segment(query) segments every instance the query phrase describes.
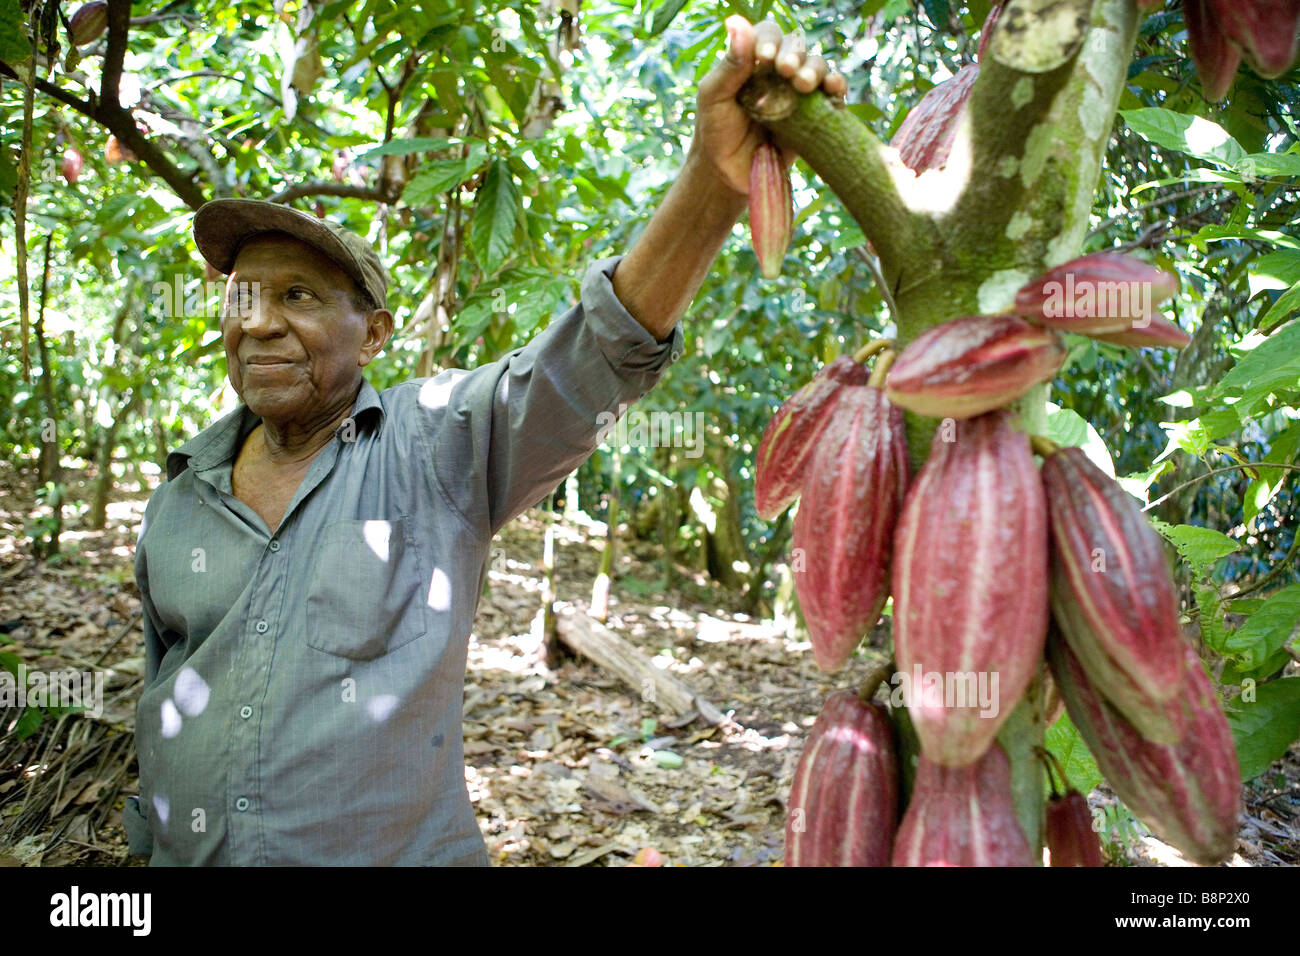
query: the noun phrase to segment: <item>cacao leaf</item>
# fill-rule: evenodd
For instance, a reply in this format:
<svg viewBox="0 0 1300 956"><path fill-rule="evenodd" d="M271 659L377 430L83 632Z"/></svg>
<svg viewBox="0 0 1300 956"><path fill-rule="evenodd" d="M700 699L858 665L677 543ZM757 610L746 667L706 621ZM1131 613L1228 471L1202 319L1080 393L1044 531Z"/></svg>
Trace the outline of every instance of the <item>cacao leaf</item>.
<svg viewBox="0 0 1300 956"><path fill-rule="evenodd" d="M1290 677L1261 684L1251 690L1255 700L1243 700L1244 694L1230 700L1227 719L1231 727L1241 765L1241 780L1249 781L1268 771L1271 765L1285 756L1291 745L1300 735L1300 678Z"/></svg>
<svg viewBox="0 0 1300 956"><path fill-rule="evenodd" d="M484 272L490 275L495 273L507 256L511 254L519 208L519 195L507 162L501 158L490 164L483 186L477 194L470 231L471 242Z"/></svg>
<svg viewBox="0 0 1300 956"><path fill-rule="evenodd" d="M1300 584L1292 584L1273 593L1259 609L1253 612L1242 626L1226 637L1224 652L1238 659L1242 668L1249 669L1259 666L1273 654L1287 645L1300 622Z"/></svg>

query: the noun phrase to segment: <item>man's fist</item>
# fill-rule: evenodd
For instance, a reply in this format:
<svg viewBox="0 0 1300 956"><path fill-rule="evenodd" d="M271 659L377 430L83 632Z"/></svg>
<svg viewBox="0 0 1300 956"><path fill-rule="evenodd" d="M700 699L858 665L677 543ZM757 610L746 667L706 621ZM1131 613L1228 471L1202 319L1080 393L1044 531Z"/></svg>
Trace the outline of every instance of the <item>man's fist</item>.
<svg viewBox="0 0 1300 956"><path fill-rule="evenodd" d="M801 34L784 35L775 22L766 20L754 26L740 15L726 19L729 46L726 56L702 81L698 93L695 137L691 149L697 158L710 164L724 183L740 195L747 195L753 149L765 139L762 127L752 121L735 100L736 95L756 69L772 69L789 79L796 90L808 93L820 88L828 95L843 97L847 87L844 75L831 71L822 56L808 56ZM784 152L787 165L795 160L793 153Z"/></svg>

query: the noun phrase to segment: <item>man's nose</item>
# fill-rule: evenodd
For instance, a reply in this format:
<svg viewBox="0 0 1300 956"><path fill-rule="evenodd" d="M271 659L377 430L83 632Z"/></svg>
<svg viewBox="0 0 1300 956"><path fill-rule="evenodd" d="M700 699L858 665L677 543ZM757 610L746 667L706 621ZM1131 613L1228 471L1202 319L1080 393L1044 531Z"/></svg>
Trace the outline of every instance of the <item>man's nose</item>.
<svg viewBox="0 0 1300 956"><path fill-rule="evenodd" d="M268 337L283 333L285 326L284 320L272 297L262 294L255 288L250 290L244 290L236 300L236 313L239 319L242 333L256 337Z"/></svg>

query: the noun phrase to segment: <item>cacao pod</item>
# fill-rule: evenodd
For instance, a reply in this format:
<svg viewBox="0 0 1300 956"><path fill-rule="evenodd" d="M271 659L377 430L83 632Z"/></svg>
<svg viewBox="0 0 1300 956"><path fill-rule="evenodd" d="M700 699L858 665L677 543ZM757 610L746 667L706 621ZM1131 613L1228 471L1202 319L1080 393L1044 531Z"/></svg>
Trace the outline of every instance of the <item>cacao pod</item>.
<svg viewBox="0 0 1300 956"><path fill-rule="evenodd" d="M1187 644L1180 627L1178 599L1158 534L1147 523L1135 500L1087 459L1081 448L1064 448L1046 459L1041 472L1048 505L1052 539L1052 606L1056 622L1091 679L1108 699L1150 739L1169 744L1179 740L1184 729L1166 703L1182 693L1183 654Z"/></svg>
<svg viewBox="0 0 1300 956"><path fill-rule="evenodd" d="M1205 96L1208 100L1217 102L1223 99L1231 85L1241 58L1240 50L1223 31L1214 8L1213 0L1184 0L1183 9L1188 35L1189 51L1200 78Z"/></svg>
<svg viewBox="0 0 1300 956"><path fill-rule="evenodd" d="M879 389L869 385L842 389L829 426L823 433L809 468L793 530L793 548L802 561L795 561L794 580L818 665L824 672L838 671L877 620L888 596L890 555L896 519L905 494L909 469L902 412L890 404Z"/></svg>
<svg viewBox="0 0 1300 956"><path fill-rule="evenodd" d="M853 691L839 691L828 697L800 756L788 803L785 862L787 866L888 866L898 821L899 768L892 724L882 704L862 702Z"/></svg>
<svg viewBox="0 0 1300 956"><path fill-rule="evenodd" d="M102 0L95 0L79 7L73 14L68 23L71 38L75 46L85 46L99 38L107 29L108 4Z"/></svg>
<svg viewBox="0 0 1300 956"><path fill-rule="evenodd" d="M1242 804L1240 771L1232 736L1209 679L1190 644L1183 647L1184 674L1179 682L1187 689L1168 706L1184 711L1187 731L1180 743L1169 745L1149 740L1106 701L1066 642L1055 637L1048 644L1049 662L1072 719L1115 793L1153 833L1199 864L1210 865L1227 859L1233 852Z"/></svg>
<svg viewBox="0 0 1300 956"><path fill-rule="evenodd" d="M1105 867L1105 860L1097 833L1093 828L1092 815L1086 798L1078 792L1072 790L1061 797L1053 796L1049 802L1046 813L1045 841L1050 854L1050 866L1055 867Z"/></svg>
<svg viewBox="0 0 1300 956"><path fill-rule="evenodd" d="M910 802L895 839L892 866L1032 866L1036 863L1028 841L1016 818L1011 785L1011 765L1001 745L994 743L974 765L958 768L947 767L920 756Z"/></svg>
<svg viewBox="0 0 1300 956"><path fill-rule="evenodd" d="M121 144L120 140L114 135L110 135L106 141L105 150L105 160L110 164L133 161L137 158L132 151Z"/></svg>
<svg viewBox="0 0 1300 956"><path fill-rule="evenodd" d="M769 143L763 143L756 148L752 157L749 188L749 206L751 238L763 278L776 279L780 274L783 261L791 241L793 218L793 205L790 178L778 148Z"/></svg>
<svg viewBox="0 0 1300 956"><path fill-rule="evenodd" d="M1134 326L1119 332L1092 335L1096 339L1113 344L1132 347L1169 347L1181 349L1190 344L1191 337L1174 323L1160 316L1150 316L1149 323L1145 326Z"/></svg>
<svg viewBox="0 0 1300 956"><path fill-rule="evenodd" d="M1089 334L1122 332L1133 327L1143 327L1152 319L1155 306L1177 292L1177 278L1136 258L1115 252L1097 252L1078 258L1047 271L1020 289L1016 295L1014 311L1034 322L1068 331Z"/></svg>
<svg viewBox="0 0 1300 956"><path fill-rule="evenodd" d="M945 441L945 429L937 430L928 460L908 492L895 536L892 581L895 652L901 676L910 682L908 711L926 758L950 766L970 765L983 754L1026 690L1040 664L1048 623L1048 537L1043 488L1025 435L1012 428L1010 413L997 412L956 424L956 441ZM931 675L938 674L944 689L935 689Z"/></svg>
<svg viewBox="0 0 1300 956"><path fill-rule="evenodd" d="M889 144L897 150L902 163L918 174L945 165L955 139L959 118L969 99L979 71L979 64L969 64L961 68L954 76L932 88L909 112Z"/></svg>
<svg viewBox="0 0 1300 956"><path fill-rule="evenodd" d="M83 166L83 157L75 147L68 147L63 153L61 165L61 174L69 184L76 184Z"/></svg>
<svg viewBox="0 0 1300 956"><path fill-rule="evenodd" d="M982 62L997 23L1005 5L1004 1L994 4L981 27L979 43L976 56L976 62Z"/></svg>
<svg viewBox="0 0 1300 956"><path fill-rule="evenodd" d="M868 370L849 355L841 355L821 369L813 379L782 405L765 428L756 458L755 505L760 518L771 521L799 495L807 466L817 447L822 433L831 419L844 386L865 386L869 376Z"/></svg>
<svg viewBox="0 0 1300 956"><path fill-rule="evenodd" d="M1276 78L1286 72L1295 61L1297 52L1297 27L1300 22L1300 0L1211 0L1213 10L1222 33L1237 46L1251 67L1261 76L1268 79Z"/></svg>
<svg viewBox="0 0 1300 956"><path fill-rule="evenodd" d="M968 419L1006 405L1036 385L1051 379L1063 364L1068 352L1055 332L1035 326L1013 315L962 317L934 327L921 334L902 351L886 376L886 392L891 402L920 415L935 418Z"/></svg>

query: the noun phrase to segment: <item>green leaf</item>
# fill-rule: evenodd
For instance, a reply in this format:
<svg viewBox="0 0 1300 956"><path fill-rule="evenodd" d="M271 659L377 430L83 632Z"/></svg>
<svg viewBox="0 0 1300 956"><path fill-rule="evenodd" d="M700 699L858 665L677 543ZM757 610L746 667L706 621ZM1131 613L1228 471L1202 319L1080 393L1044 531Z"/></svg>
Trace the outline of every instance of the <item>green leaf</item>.
<svg viewBox="0 0 1300 956"><path fill-rule="evenodd" d="M1275 300L1267 311L1257 322L1257 327L1261 330L1267 330L1288 318L1295 312L1300 309L1300 281L1299 281Z"/></svg>
<svg viewBox="0 0 1300 956"><path fill-rule="evenodd" d="M1227 167L1235 166L1246 154L1240 145L1220 126L1199 116L1181 113L1166 109L1153 107L1120 112L1130 129L1153 144Z"/></svg>
<svg viewBox="0 0 1300 956"><path fill-rule="evenodd" d="M446 138L412 138L392 140L358 155L358 160L391 155L402 155L419 152L431 152L446 149L453 146L461 145L464 141Z"/></svg>
<svg viewBox="0 0 1300 956"><path fill-rule="evenodd" d="M519 195L507 162L498 158L490 166L484 183L477 195L470 231L471 242L479 262L486 274L493 275L512 250L519 210Z"/></svg>
<svg viewBox="0 0 1300 956"><path fill-rule="evenodd" d="M1070 447L1081 447L1089 441L1088 422L1074 411L1049 405L1047 420L1047 437L1060 445Z"/></svg>
<svg viewBox="0 0 1300 956"><path fill-rule="evenodd" d="M25 19L18 0L0 0L0 59L10 64L17 64L28 58L32 52L32 47L26 36L24 25Z"/></svg>
<svg viewBox="0 0 1300 956"><path fill-rule="evenodd" d="M13 727L13 731L20 742L32 735L39 727L44 717L44 713L39 707L27 706Z"/></svg>
<svg viewBox="0 0 1300 956"><path fill-rule="evenodd" d="M673 20L687 4L688 0L665 0L655 12L650 29L650 34L655 37L665 31Z"/></svg>
<svg viewBox="0 0 1300 956"><path fill-rule="evenodd" d="M1239 542L1213 529L1190 525L1170 525L1153 518L1152 525L1177 548L1179 553L1192 567L1197 576L1204 576L1215 562L1239 549Z"/></svg>
<svg viewBox="0 0 1300 956"><path fill-rule="evenodd" d="M1061 764L1069 780L1070 785L1085 795L1102 782L1103 776L1082 738L1068 715L1064 714L1045 733L1045 745Z"/></svg>
<svg viewBox="0 0 1300 956"><path fill-rule="evenodd" d="M407 205L412 207L438 205L443 194L468 179L474 171L466 159L453 159L433 161L424 165L404 188L402 198Z"/></svg>
<svg viewBox="0 0 1300 956"><path fill-rule="evenodd" d="M657 764L662 767L668 769L677 769L683 766L684 762L683 758L674 752L663 750L657 750L653 752L653 757Z"/></svg>
<svg viewBox="0 0 1300 956"><path fill-rule="evenodd" d="M1255 153L1244 157L1237 163L1237 170L1248 180L1256 176L1277 176L1300 177L1300 154L1292 153Z"/></svg>
<svg viewBox="0 0 1300 956"><path fill-rule="evenodd" d="M1237 412L1245 419L1274 392L1294 389L1300 386L1300 323L1292 323L1265 338L1250 335L1238 347L1251 343L1250 351L1221 379L1215 393L1218 398L1232 391L1241 390L1241 399L1237 404Z"/></svg>
<svg viewBox="0 0 1300 956"><path fill-rule="evenodd" d="M1248 275L1249 292L1252 297L1263 291L1287 290L1300 280L1300 250L1290 249L1283 249L1261 256L1250 265Z"/></svg>
<svg viewBox="0 0 1300 956"><path fill-rule="evenodd" d="M1300 584L1292 584L1272 594L1259 609L1252 614L1242 626L1228 636L1225 643L1225 649L1228 654L1238 659L1243 668L1250 669L1263 664L1268 657L1286 645L1300 620Z"/></svg>
<svg viewBox="0 0 1300 956"><path fill-rule="evenodd" d="M1243 781L1248 781L1267 771L1273 763L1284 756L1290 746L1300 735L1300 678L1286 678L1255 686L1252 690L1255 700L1242 700L1246 693L1229 701L1226 715L1234 737Z"/></svg>

